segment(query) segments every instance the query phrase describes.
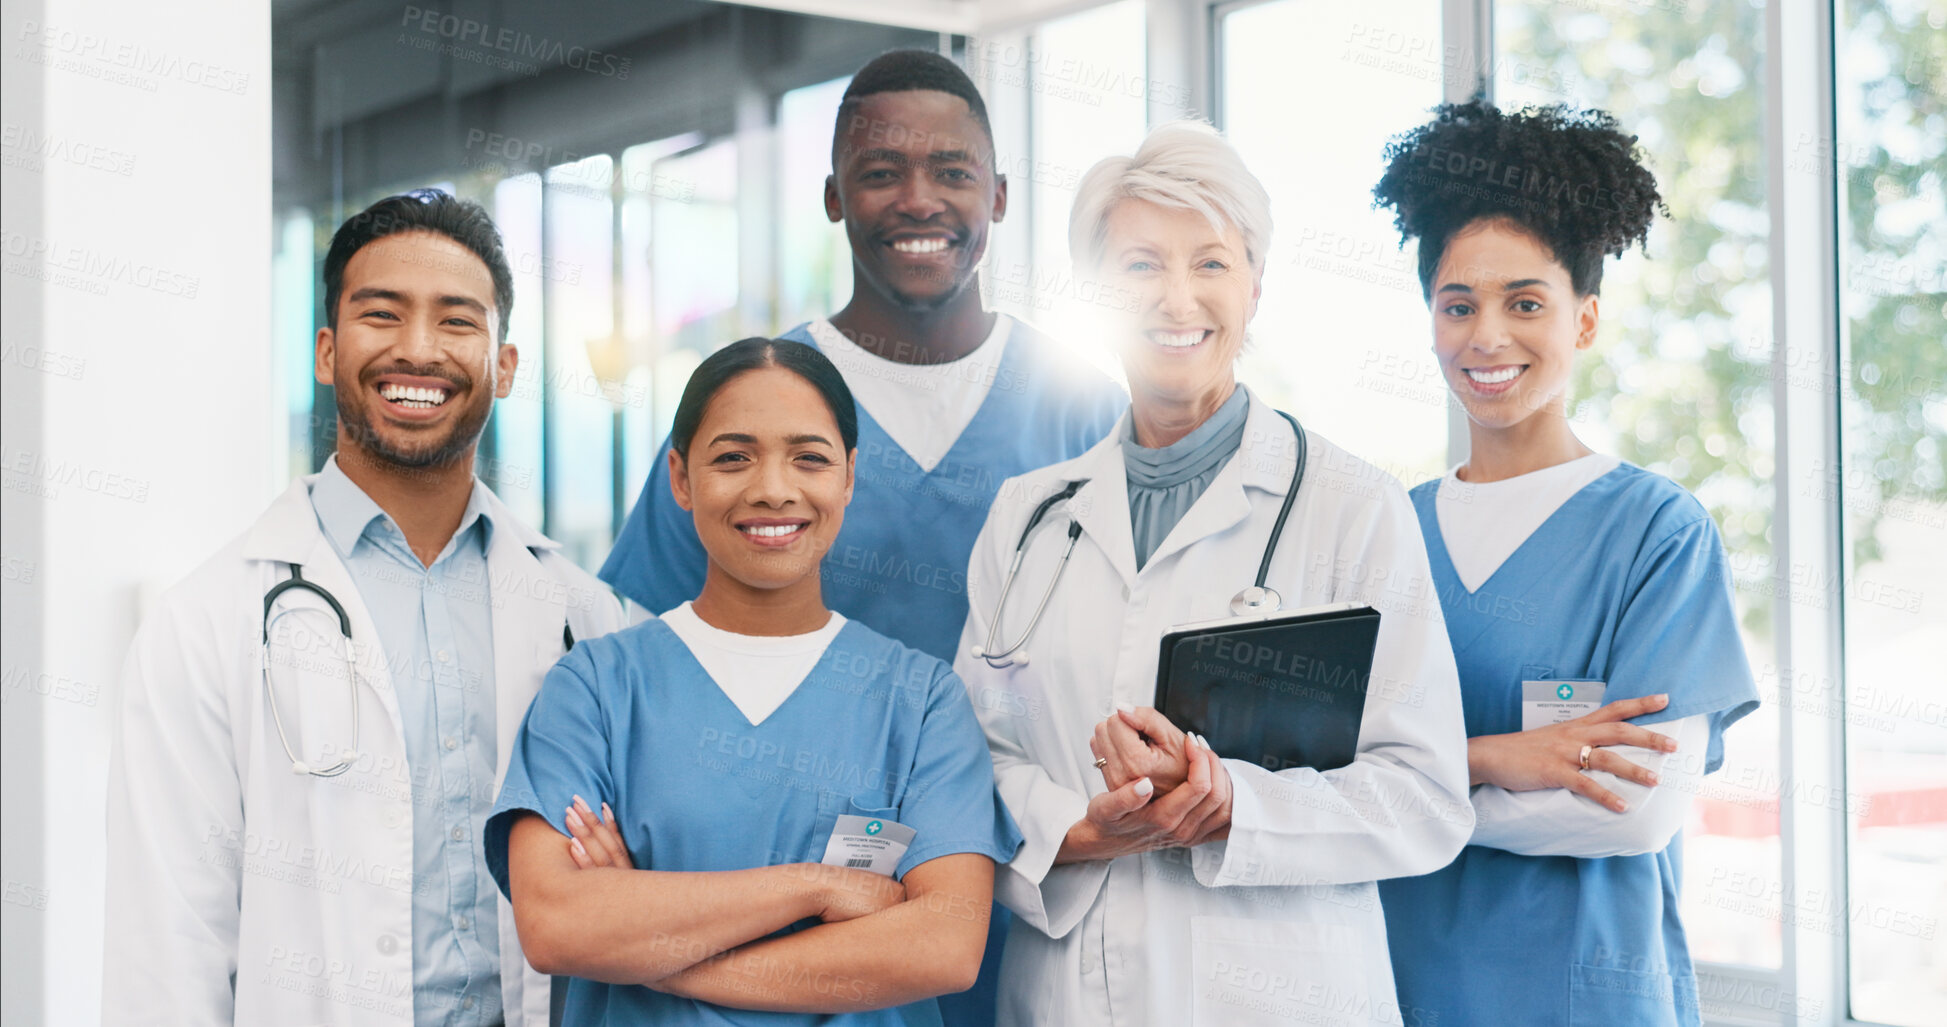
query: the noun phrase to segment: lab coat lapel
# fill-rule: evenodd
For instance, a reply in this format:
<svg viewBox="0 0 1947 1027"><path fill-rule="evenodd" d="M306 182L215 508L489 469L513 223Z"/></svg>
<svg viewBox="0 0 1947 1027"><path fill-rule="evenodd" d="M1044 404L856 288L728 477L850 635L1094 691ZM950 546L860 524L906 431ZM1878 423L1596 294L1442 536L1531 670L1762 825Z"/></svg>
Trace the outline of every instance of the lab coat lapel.
<svg viewBox="0 0 1947 1027"><path fill-rule="evenodd" d="M495 793L500 792L514 744L541 679L565 651L563 631L567 625L568 583L554 579L536 553L556 549L560 545L520 520L488 489L485 508L493 524L487 557L495 685ZM502 1006L509 1012L508 1023L544 1024L549 1021L550 988L548 978L534 971L519 954L519 938L511 905L503 893L497 901L502 970Z"/></svg>
<svg viewBox="0 0 1947 1027"><path fill-rule="evenodd" d="M553 580L528 544L537 536L514 519L504 508L494 509L494 529L488 555L494 659L496 727L496 792L504 776L511 750L541 676L565 652L563 634L566 623L566 589Z"/></svg>
<svg viewBox="0 0 1947 1027"><path fill-rule="evenodd" d="M1104 554L1126 587L1133 587L1136 571L1121 440L1127 429L1129 414L1126 410L1110 434L1076 461L1068 480L1090 479L1065 506L1082 528L1084 533Z"/></svg>
<svg viewBox="0 0 1947 1027"><path fill-rule="evenodd" d="M361 684L376 696L387 715L395 737L403 739L402 721L386 654L368 610L349 573L321 529L309 496L315 474L296 481L279 497L253 527L245 543L245 559L268 561L265 590L290 576L287 564L300 564L306 579L325 589L340 601L351 624L354 661Z"/></svg>

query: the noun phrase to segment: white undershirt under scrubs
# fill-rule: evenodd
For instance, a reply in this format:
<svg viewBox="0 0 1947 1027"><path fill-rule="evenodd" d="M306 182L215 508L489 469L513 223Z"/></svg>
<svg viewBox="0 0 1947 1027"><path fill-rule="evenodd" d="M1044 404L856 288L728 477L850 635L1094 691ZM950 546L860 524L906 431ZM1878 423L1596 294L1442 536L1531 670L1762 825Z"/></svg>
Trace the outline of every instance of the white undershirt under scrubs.
<svg viewBox="0 0 1947 1027"><path fill-rule="evenodd" d="M761 723L787 699L808 676L847 620L834 611L824 626L810 633L785 636L751 636L726 631L709 625L696 615L688 601L660 616L719 687L753 725Z"/></svg>
<svg viewBox="0 0 1947 1027"><path fill-rule="evenodd" d="M1502 481L1478 484L1463 482L1453 470L1442 480L1436 503L1437 520L1458 577L1469 591L1478 591L1502 564L1573 495L1615 468L1621 461L1613 455L1594 454Z"/></svg>
<svg viewBox="0 0 1947 1027"><path fill-rule="evenodd" d="M809 330L819 347L840 371L856 401L923 470L929 473L943 459L985 401L997 375L1014 321L1005 315L997 313L992 333L971 353L957 361L931 364L911 364L888 360L857 346L825 318L809 322Z"/></svg>

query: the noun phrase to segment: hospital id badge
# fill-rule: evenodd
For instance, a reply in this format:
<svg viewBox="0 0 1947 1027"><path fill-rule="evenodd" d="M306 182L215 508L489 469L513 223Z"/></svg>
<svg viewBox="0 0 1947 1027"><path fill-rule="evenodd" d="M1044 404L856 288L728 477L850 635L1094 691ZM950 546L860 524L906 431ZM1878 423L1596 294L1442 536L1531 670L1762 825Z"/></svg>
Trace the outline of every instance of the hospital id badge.
<svg viewBox="0 0 1947 1027"><path fill-rule="evenodd" d="M915 830L892 820L851 815L840 815L821 860L822 864L865 870L889 877L893 875L916 834Z"/></svg>
<svg viewBox="0 0 1947 1027"><path fill-rule="evenodd" d="M1606 684L1600 681L1543 681L1529 680L1522 683L1522 730L1527 731L1575 719L1592 712L1601 706Z"/></svg>

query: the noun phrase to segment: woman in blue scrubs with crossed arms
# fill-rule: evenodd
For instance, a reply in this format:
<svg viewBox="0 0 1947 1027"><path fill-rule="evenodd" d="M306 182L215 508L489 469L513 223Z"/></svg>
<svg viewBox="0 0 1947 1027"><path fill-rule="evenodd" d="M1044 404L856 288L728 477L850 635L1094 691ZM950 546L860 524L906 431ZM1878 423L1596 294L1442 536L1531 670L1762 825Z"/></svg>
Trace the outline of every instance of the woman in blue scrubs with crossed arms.
<svg viewBox="0 0 1947 1027"><path fill-rule="evenodd" d="M710 563L700 595L657 620L579 644L547 675L518 737L486 839L489 866L511 901L525 952L538 970L570 976L567 1023L932 1025L941 1022L934 996L971 987L983 956L995 861L1011 860L1021 837L995 800L991 761L964 687L946 665L825 608L818 566L839 530L853 489L858 423L851 395L834 366L811 346L750 338L707 357L691 378L674 419L669 472L676 501L691 514Z"/></svg>
<svg viewBox="0 0 1947 1027"><path fill-rule="evenodd" d="M1419 274L1433 314L1434 348L1448 384L1469 415L1470 458L1447 476L1412 490L1460 673L1476 829L1458 859L1435 874L1380 882L1402 1011L1408 1023L1665 1025L1700 1023L1695 978L1679 913L1680 832L1699 779L1722 763L1722 731L1758 704L1736 624L1722 542L1704 507L1672 480L1589 449L1571 431L1563 398L1575 354L1595 343L1603 260L1643 241L1662 200L1634 145L1606 113L1547 108L1510 114L1481 103L1440 107L1436 120L1394 139L1375 198L1395 211L1403 239L1419 238Z"/></svg>

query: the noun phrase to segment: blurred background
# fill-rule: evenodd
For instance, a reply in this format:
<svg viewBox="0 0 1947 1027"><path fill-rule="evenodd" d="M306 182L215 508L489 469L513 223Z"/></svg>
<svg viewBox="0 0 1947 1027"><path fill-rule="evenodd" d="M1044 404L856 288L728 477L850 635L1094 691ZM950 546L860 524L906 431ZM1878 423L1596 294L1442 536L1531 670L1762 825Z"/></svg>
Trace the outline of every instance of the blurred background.
<svg viewBox="0 0 1947 1027"><path fill-rule="evenodd" d="M92 1024L98 1010L104 781L121 656L146 603L252 521L271 497L329 456L336 408L310 372L325 247L339 221L386 194L432 185L483 203L498 221L516 277L511 336L523 353L518 381L489 424L478 472L514 509L595 569L636 497L691 368L718 345L834 312L851 294L849 251L821 207L834 115L850 72L889 47L936 49L962 63L985 93L1011 198L982 272L988 306L1035 323L1116 375L1068 261L1065 225L1076 182L1100 156L1131 152L1150 125L1195 116L1222 127L1272 193L1275 234L1243 376L1277 405L1413 486L1465 458L1465 432L1434 361L1414 256L1369 202L1385 142L1446 99L1604 107L1639 136L1673 215L1605 276L1600 341L1579 366L1570 409L1584 441L1681 481L1723 528L1748 650L1766 705L1728 734L1726 766L1704 784L1683 841L1684 911L1710 1023L1947 1024L1947 243L1947 0L1836 0L1831 4L1682 0L1258 0L766 0L758 2L275 0L267 6L217 0L193 14L117 0L5 2L4 987L4 1023Z"/></svg>

